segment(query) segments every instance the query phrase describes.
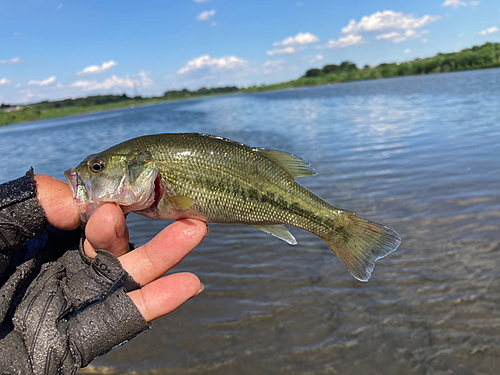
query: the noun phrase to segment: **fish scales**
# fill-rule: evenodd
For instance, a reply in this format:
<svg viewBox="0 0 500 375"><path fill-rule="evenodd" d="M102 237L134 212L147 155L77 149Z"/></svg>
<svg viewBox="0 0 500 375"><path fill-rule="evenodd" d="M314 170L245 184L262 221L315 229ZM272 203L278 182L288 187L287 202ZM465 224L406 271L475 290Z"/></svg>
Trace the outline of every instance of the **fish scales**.
<svg viewBox="0 0 500 375"><path fill-rule="evenodd" d="M315 199L317 204L325 204L322 200L296 183L279 167L244 145L213 139L213 145L207 149L206 142L191 142L192 136L179 135L181 137L167 137L165 141L161 140L154 147L149 146L147 137L139 147L150 151L158 166L160 177L170 184L177 195L187 196L197 201L190 209L202 214L209 222L223 222L264 223L269 224L284 223L296 226L304 225L314 218L319 218L308 208ZM291 207L294 202L296 207L292 215ZM317 222L318 229L322 226L322 222ZM296 197L303 197L301 202ZM298 212L302 216L295 216ZM165 153L166 148L169 152Z"/></svg>
<svg viewBox="0 0 500 375"><path fill-rule="evenodd" d="M376 260L387 255L398 247L400 242L399 235L390 229L365 219L351 212L334 207L297 183L293 177L313 175L314 171L307 162L293 155L281 152L256 148L222 138L202 134L191 133L187 134L164 134L139 137L114 146L98 154L90 155L74 170L70 170L65 173L73 190L76 202L93 210L105 201L115 201L126 209L148 217L167 219L193 218L220 223L240 223L249 224L293 244L295 240L283 225L295 226L311 232L323 239L357 279L365 281L370 277ZM80 197L78 192L85 190Z"/></svg>

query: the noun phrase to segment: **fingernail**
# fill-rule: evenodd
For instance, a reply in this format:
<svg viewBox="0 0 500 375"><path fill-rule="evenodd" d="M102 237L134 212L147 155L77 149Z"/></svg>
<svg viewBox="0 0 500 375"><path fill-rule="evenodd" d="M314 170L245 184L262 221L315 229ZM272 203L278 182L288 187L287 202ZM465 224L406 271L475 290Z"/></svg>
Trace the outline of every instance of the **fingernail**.
<svg viewBox="0 0 500 375"><path fill-rule="evenodd" d="M195 296L199 295L205 288L204 284L200 282L201 286L198 292L197 292Z"/></svg>

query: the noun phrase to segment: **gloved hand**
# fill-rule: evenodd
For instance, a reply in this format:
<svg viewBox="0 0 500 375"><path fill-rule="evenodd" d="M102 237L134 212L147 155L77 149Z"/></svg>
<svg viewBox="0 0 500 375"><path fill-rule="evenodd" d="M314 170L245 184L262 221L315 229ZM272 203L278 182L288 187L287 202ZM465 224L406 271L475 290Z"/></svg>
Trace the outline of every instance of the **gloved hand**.
<svg viewBox="0 0 500 375"><path fill-rule="evenodd" d="M11 322L4 320L0 328L0 367L2 373L31 374L72 374L95 358L147 329L151 320L170 312L203 290L203 286L194 274L180 273L158 278L183 259L202 239L208 232L205 223L195 220L179 220L166 228L147 244L129 252L128 232L125 223L125 218L119 206L109 203L99 208L90 219L85 229L85 235L76 249L68 251L67 243L75 240L74 232L62 232L50 227L43 235L36 238L36 246L44 249L51 248L54 253L63 254L50 261L46 261L38 255L31 261L41 262L39 272L30 277L29 283L21 282L11 297ZM60 228L68 230L79 224L77 217L78 213L71 200L66 200L69 188L61 181L37 175L38 198L44 209L49 223ZM31 246L30 251L19 249L23 255L42 254Z"/></svg>
<svg viewBox="0 0 500 375"><path fill-rule="evenodd" d="M80 245L80 250L67 251L59 260L43 264L39 273L30 284L15 311L12 321L27 350L27 358L16 353L13 357L22 361L27 359L34 374L72 374L95 358L121 343L127 341L148 328L148 324L126 293L139 287L122 268L119 260L107 251L98 250L95 259L88 258Z"/></svg>

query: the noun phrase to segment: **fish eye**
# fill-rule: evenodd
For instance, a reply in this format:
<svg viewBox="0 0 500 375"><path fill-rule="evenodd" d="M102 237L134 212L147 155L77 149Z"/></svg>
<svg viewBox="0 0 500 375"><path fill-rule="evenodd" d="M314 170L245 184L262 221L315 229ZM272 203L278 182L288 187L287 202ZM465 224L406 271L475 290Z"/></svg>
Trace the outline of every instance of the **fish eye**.
<svg viewBox="0 0 500 375"><path fill-rule="evenodd" d="M90 171L94 173L98 173L104 170L105 169L105 165L104 161L103 161L99 159L92 161L89 165Z"/></svg>

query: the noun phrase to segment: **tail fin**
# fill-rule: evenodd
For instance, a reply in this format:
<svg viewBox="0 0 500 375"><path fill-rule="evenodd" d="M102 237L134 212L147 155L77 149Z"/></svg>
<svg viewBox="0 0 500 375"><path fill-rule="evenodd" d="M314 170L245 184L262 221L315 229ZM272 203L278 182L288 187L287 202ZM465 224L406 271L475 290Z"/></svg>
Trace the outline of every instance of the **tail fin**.
<svg viewBox="0 0 500 375"><path fill-rule="evenodd" d="M360 281L367 282L371 275L377 260L384 257L393 252L397 249L401 242L400 236L394 231L389 228L365 219L353 213L345 212L342 216L341 223L330 235L321 237L328 246L340 259L345 265L353 276Z"/></svg>

